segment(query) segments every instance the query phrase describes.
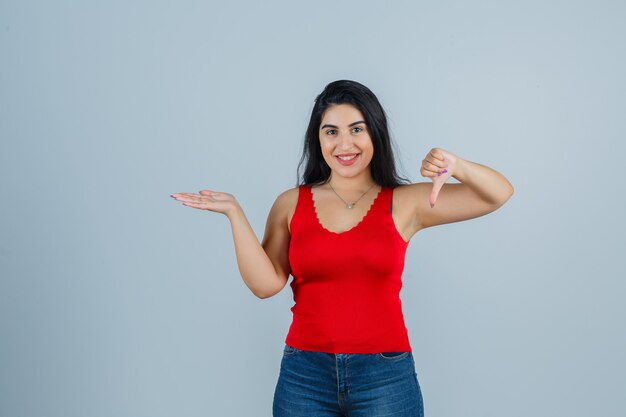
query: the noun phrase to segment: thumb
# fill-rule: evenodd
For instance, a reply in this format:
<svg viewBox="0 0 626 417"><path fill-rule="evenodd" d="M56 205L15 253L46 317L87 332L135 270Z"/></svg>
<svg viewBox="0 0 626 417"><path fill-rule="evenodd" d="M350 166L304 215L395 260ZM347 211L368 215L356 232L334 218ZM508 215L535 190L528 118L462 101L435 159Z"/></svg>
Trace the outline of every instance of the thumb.
<svg viewBox="0 0 626 417"><path fill-rule="evenodd" d="M206 189L205 190L201 190L200 189L199 194L204 195L209 195L214 194L214 191Z"/></svg>
<svg viewBox="0 0 626 417"><path fill-rule="evenodd" d="M433 180L433 187L430 194L429 199L429 201L431 208L434 208L435 203L439 193L442 187L445 182L438 179Z"/></svg>

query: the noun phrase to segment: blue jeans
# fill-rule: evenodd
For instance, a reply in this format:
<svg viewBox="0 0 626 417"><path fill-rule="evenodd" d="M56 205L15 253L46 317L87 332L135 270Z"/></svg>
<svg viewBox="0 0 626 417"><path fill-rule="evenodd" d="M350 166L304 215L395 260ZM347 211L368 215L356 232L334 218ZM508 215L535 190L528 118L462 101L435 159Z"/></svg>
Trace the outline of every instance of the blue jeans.
<svg viewBox="0 0 626 417"><path fill-rule="evenodd" d="M339 416L354 417L423 417L423 399L418 381L412 352L387 352L371 354L336 354L301 350L291 346L285 345L273 401L273 417L320 417Z"/></svg>

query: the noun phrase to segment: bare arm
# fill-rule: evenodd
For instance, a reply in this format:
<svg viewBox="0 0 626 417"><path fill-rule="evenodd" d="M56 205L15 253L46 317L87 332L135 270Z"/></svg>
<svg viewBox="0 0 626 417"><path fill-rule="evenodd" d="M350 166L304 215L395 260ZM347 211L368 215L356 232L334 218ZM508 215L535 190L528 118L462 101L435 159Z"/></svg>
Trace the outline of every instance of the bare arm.
<svg viewBox="0 0 626 417"><path fill-rule="evenodd" d="M510 198L514 191L513 186L502 174L487 166L466 160L439 148L433 148L423 162L421 171L422 175L433 179L433 183L421 182L400 187L401 197L410 206L412 214L413 233L421 229L443 224L467 220L482 216L494 211L500 207ZM446 180L453 175L461 184L445 184Z"/></svg>
<svg viewBox="0 0 626 417"><path fill-rule="evenodd" d="M209 190L202 190L199 194L187 193L172 194L173 197L190 207L218 212L226 215L230 222L237 260L238 268L244 282L255 296L262 298L267 298L279 292L285 285L289 276L288 253L289 232L286 221L289 204L289 198L293 193L285 192L278 197L269 213L263 245L262 246L247 219L243 210L233 195L223 192L216 192Z"/></svg>

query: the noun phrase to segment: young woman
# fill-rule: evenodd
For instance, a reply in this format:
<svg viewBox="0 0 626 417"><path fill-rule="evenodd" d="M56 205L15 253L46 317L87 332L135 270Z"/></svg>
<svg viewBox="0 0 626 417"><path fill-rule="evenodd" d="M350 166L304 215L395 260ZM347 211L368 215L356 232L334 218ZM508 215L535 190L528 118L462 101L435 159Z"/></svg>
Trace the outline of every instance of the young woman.
<svg viewBox="0 0 626 417"><path fill-rule="evenodd" d="M284 289L290 275L295 304L292 308L293 319L287 335L273 401L273 417L376 416L423 416L423 401L399 296L406 249L412 236L420 230L432 226L475 218L492 212L504 204L513 193L513 188L506 178L491 168L465 160L441 148L432 148L421 162L421 174L433 182L411 183L397 174L385 113L376 96L366 87L354 81L340 80L329 84L316 99L306 134L301 164L306 161L302 182L278 196L269 213L262 244L258 240L234 195L204 189L198 193L178 193L171 196L189 207L226 214L231 224L239 270L246 285L259 298L269 298ZM451 175L460 182L443 186Z"/></svg>

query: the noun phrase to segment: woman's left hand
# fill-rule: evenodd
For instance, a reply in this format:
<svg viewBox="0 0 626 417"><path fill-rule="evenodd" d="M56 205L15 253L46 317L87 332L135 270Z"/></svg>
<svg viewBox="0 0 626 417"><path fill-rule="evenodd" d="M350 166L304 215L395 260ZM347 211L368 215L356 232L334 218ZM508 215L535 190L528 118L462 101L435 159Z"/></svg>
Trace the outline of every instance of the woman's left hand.
<svg viewBox="0 0 626 417"><path fill-rule="evenodd" d="M430 206L433 208L440 190L445 182L453 175L457 164L458 157L440 148L433 148L422 161L422 167L420 172L422 176L431 178L433 181L433 187L429 199Z"/></svg>

